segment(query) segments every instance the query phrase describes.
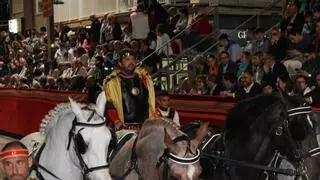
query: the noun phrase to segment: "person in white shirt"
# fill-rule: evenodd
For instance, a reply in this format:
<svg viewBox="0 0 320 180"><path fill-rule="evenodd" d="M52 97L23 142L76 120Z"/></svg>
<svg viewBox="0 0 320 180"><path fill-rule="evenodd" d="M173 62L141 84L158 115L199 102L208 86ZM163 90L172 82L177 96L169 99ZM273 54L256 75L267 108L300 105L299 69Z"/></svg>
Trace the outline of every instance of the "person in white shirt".
<svg viewBox="0 0 320 180"><path fill-rule="evenodd" d="M157 45L156 43L157 54L167 57L173 54L172 48L171 47L170 38L166 32L165 34L165 28L163 24L158 24L156 29L157 35ZM170 43L167 43L168 42Z"/></svg>
<svg viewBox="0 0 320 180"><path fill-rule="evenodd" d="M157 105L156 112L158 116L170 119L179 127L180 127L179 115L177 111L174 108L170 107L171 102L170 97L168 93L169 92L164 91L160 93L157 98Z"/></svg>

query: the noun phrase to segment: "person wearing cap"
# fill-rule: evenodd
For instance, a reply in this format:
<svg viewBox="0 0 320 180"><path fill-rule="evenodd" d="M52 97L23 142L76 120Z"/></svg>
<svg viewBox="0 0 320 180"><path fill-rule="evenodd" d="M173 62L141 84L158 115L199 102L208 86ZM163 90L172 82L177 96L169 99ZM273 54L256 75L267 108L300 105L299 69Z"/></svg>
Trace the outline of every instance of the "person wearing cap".
<svg viewBox="0 0 320 180"><path fill-rule="evenodd" d="M155 97L154 86L151 78L148 74L146 70L136 66L137 61L136 56L130 49L125 49L120 53L119 64L119 68L113 71L110 75L106 77L104 84L104 89L107 100L107 114L109 118L113 121L117 129L125 128L136 129L147 119L151 119L155 117Z"/></svg>
<svg viewBox="0 0 320 180"><path fill-rule="evenodd" d="M170 107L171 101L169 94L167 91L162 91L157 97L157 103L158 107L156 108L156 112L158 116L171 119L176 125L180 127L179 115L177 111L174 108Z"/></svg>
<svg viewBox="0 0 320 180"><path fill-rule="evenodd" d="M31 180L36 178L29 177L29 171L32 165L32 159L29 155L29 153L27 147L20 142L18 141L14 141L6 144L2 149L0 153L0 162L1 160L0 167L2 172L4 176L3 180Z"/></svg>

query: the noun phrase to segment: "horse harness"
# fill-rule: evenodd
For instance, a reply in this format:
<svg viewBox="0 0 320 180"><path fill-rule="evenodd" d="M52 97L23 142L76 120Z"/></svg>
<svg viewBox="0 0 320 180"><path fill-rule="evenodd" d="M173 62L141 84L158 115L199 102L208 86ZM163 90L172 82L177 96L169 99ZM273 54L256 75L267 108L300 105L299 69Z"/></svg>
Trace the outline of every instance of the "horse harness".
<svg viewBox="0 0 320 180"><path fill-rule="evenodd" d="M84 180L88 174L94 171L107 168L109 167L109 164L93 167L89 168L85 162L82 157L82 154L85 154L87 150L87 145L84 140L81 134L80 133L84 128L85 127L89 127L93 128L97 127L106 126L106 122L105 118L101 116L97 113L95 109L92 109L86 106L81 108L82 110L86 110L91 111L91 113L87 121L88 122L89 122L93 119L94 115L98 115L103 121L104 122L94 124L78 122L76 116L74 119L72 123L72 127L70 131L69 132L69 138L67 148L68 151L70 148L72 138L74 142L74 148L80 164ZM45 142L39 150L35 158L35 162L36 162L32 169L36 171L37 176L40 180L44 180L44 176L40 173L38 168L42 169L44 171L53 177L59 180L61 180L61 178L57 177L55 174L38 163L42 152L45 146ZM112 136L112 140L110 144L110 145L115 146L114 141L116 144L116 138L115 131L111 129L110 130ZM75 132L75 127L80 126L84 127L82 128L77 132Z"/></svg>
<svg viewBox="0 0 320 180"><path fill-rule="evenodd" d="M271 127L270 133L275 133L276 136L281 136L286 132L290 146L294 150L295 159L299 161L298 165L300 165L298 170L287 169L277 168L280 163L279 159L285 159L285 157L281 156L279 152L275 152L275 153L268 166L236 160L221 156L221 152L217 155L202 152L203 157L207 157L212 158L223 161L224 163L233 164L233 165L262 170L266 180L270 177L275 177L275 174L281 174L285 175L294 176L297 178L302 176L306 176L306 171L305 167L301 167L303 159L307 157L312 157L320 154L320 147L311 150L305 154L298 152L298 148L296 143L294 141L290 130L289 129L289 119L287 118L279 124L276 124L272 129ZM311 106L305 106L301 107L295 108L288 110L288 117L304 114L309 115L312 111ZM214 136L221 136L219 135L213 135L213 137L208 140L211 141L216 138ZM211 142L207 142L205 146L209 144ZM264 139L262 146L264 145L265 141ZM270 176L269 172L273 173Z"/></svg>
<svg viewBox="0 0 320 180"><path fill-rule="evenodd" d="M83 160L82 155L86 153L88 145L85 142L81 134L79 133L85 128L83 127L89 127L93 128L97 127L106 126L106 122L105 118L101 116L97 113L95 109L92 109L86 106L80 109L84 110L88 110L92 112L91 113L87 121L88 122L89 122L93 119L94 115L98 115L103 121L104 122L94 124L78 122L76 116L74 119L72 123L72 127L70 131L69 132L69 137L67 149L68 150L70 149L71 139L73 139L74 143L74 149L80 163L81 169L82 169L83 179L85 179L88 174L94 171L109 168L109 164L98 166L92 167L88 167L85 161ZM76 132L75 131L75 127L77 126L81 126L82 128ZM113 131L110 130L113 137Z"/></svg>
<svg viewBox="0 0 320 180"><path fill-rule="evenodd" d="M181 141L186 141L188 142L188 146L186 152L184 157L181 157L178 156L170 152L169 148L167 148L165 149L163 154L159 159L156 165L157 169L158 167L159 169L163 162L164 167L163 168L163 178L164 180L168 180L170 179L169 172L170 169L168 161L170 160L177 164L184 165L192 165L198 162L200 158L200 151L198 148L195 155L190 148L190 144L191 140L190 137L189 137L185 135L181 135L181 136L176 137L173 141L175 144ZM194 157L189 158L185 157L186 156L188 152L194 155Z"/></svg>
<svg viewBox="0 0 320 180"><path fill-rule="evenodd" d="M164 164L163 173L163 178L164 180L168 180L170 179L169 174L169 168L170 168L168 163L169 159L175 163L183 165L189 165L194 164L198 162L200 158L200 151L198 148L194 157L190 158L182 157L177 156L170 152L171 151L167 148L166 147L163 154L159 159L156 165L157 168L160 168L161 165ZM121 180L128 176L133 170L138 174L139 180L143 180L143 178L140 172L139 168L137 164L137 159L138 159L136 151L136 145L138 140L137 136L132 147L131 157L128 168L123 175L119 177L112 175L111 174L112 177L117 179L121 179ZM189 151L193 154L190 149L190 143L191 139L187 136L186 135L182 135L175 138L173 141L175 143L182 141L187 141L189 145L186 151L186 155Z"/></svg>

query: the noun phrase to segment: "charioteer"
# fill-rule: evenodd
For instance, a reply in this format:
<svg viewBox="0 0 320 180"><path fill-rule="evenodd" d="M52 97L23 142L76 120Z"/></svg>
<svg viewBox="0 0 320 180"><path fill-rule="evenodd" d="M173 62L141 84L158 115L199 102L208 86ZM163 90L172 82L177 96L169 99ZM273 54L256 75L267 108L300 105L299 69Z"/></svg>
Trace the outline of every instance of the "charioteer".
<svg viewBox="0 0 320 180"><path fill-rule="evenodd" d="M137 62L136 55L129 49L125 49L120 53L119 64L119 68L113 71L110 75L106 77L104 84L104 89L107 100L107 114L110 119L114 122L116 129L139 129L141 125L146 119L150 119L154 118L155 114L155 97L154 86L151 78L148 74L146 70L136 66Z"/></svg>

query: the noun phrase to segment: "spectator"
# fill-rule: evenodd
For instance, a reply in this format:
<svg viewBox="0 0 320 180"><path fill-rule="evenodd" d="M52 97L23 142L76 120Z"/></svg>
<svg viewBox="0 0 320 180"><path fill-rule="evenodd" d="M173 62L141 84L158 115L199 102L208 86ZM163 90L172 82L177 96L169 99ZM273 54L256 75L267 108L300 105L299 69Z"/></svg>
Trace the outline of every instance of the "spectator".
<svg viewBox="0 0 320 180"><path fill-rule="evenodd" d="M264 60L263 69L264 72L263 73L262 83L266 83L272 85L275 87L277 80L277 78L281 75L288 76L289 78L289 75L284 65L278 62L276 62L273 56L269 54L267 54Z"/></svg>
<svg viewBox="0 0 320 180"><path fill-rule="evenodd" d="M254 81L261 85L262 79L264 73L263 68L263 53L261 52L258 52L254 53L251 59L251 63L250 61L248 69L252 71L254 75Z"/></svg>
<svg viewBox="0 0 320 180"><path fill-rule="evenodd" d="M190 94L197 95L207 95L209 94L209 90L207 84L206 77L202 75L200 75L196 77L195 83L195 87L191 89Z"/></svg>
<svg viewBox="0 0 320 180"><path fill-rule="evenodd" d="M305 95L306 98L305 98L307 102L309 102L311 104L315 104L319 105L320 103L320 72L317 72L316 75L316 79L317 83L315 88L310 92L306 94Z"/></svg>
<svg viewBox="0 0 320 180"><path fill-rule="evenodd" d="M238 76L236 77L240 77L247 68L248 68L250 59L250 53L245 51L241 53L240 59L239 68L236 75Z"/></svg>
<svg viewBox="0 0 320 180"><path fill-rule="evenodd" d="M91 15L89 19L90 19L91 23L91 27L89 37L91 37L92 43L93 43L93 47L95 47L97 43L98 44L100 39L100 35L101 23L95 15Z"/></svg>
<svg viewBox="0 0 320 180"><path fill-rule="evenodd" d="M304 18L303 14L298 12L299 8L299 2L297 1L289 1L288 5L287 6L286 18L281 22L281 27L290 31L290 30L294 29L293 30L299 33L301 33L301 32L303 28L304 22Z"/></svg>
<svg viewBox="0 0 320 180"><path fill-rule="evenodd" d="M260 85L254 81L253 73L250 71L248 70L243 73L243 74L240 78L241 86L238 88L233 92L226 92L224 94L223 92L224 96L236 98L241 99L243 99L256 96L262 92L262 89Z"/></svg>
<svg viewBox="0 0 320 180"><path fill-rule="evenodd" d="M150 28L149 25L148 15L143 12L144 8L145 7L141 4L138 4L136 11L131 14L130 16L129 23L128 28L129 26L129 32L133 33L132 34L132 37L133 39L144 40L146 39L149 33Z"/></svg>
<svg viewBox="0 0 320 180"><path fill-rule="evenodd" d="M171 44L167 42L170 42L170 38L166 32L165 34L165 28L163 24L158 24L157 29L156 27L157 37L157 47L156 49L158 50L157 53L159 55L162 57L167 57L173 54L172 47L171 49Z"/></svg>
<svg viewBox="0 0 320 180"><path fill-rule="evenodd" d="M271 35L271 39L269 44L269 48L268 52L275 57L276 61L281 62L287 55L287 51L289 47L289 43L288 39L282 36L281 35L278 28L272 28Z"/></svg>
<svg viewBox="0 0 320 180"><path fill-rule="evenodd" d="M217 76L216 76L212 74L207 77L208 95L212 95L216 96L219 95L222 90L222 88L218 81L218 80Z"/></svg>
<svg viewBox="0 0 320 180"><path fill-rule="evenodd" d="M113 14L108 14L105 20L101 29L102 33L101 33L103 37L102 38L102 42L108 42L112 40L121 40L122 38L122 31L120 25L115 19Z"/></svg>
<svg viewBox="0 0 320 180"><path fill-rule="evenodd" d="M220 53L219 58L220 65L219 66L219 70L220 76L223 74L229 73L235 76L236 76L236 72L238 71L238 67L237 64L230 60L230 56L228 52L226 51L224 51Z"/></svg>
<svg viewBox="0 0 320 180"><path fill-rule="evenodd" d="M309 93L311 92L311 90L308 86L308 78L304 76L300 76L302 75L296 77L296 84L295 84L296 86L295 93L299 95L304 96Z"/></svg>
<svg viewBox="0 0 320 180"><path fill-rule="evenodd" d="M175 35L173 34L177 23L180 18L180 14L179 16L177 9L174 7L170 7L168 10L169 16L168 23L169 21L168 25L169 23L168 28L169 36L172 37Z"/></svg>
<svg viewBox="0 0 320 180"><path fill-rule="evenodd" d="M219 75L219 66L217 58L212 54L209 54L207 57L207 61L209 69L209 74L211 74L217 76Z"/></svg>
<svg viewBox="0 0 320 180"><path fill-rule="evenodd" d="M228 52L230 56L230 60L235 63L236 62L240 59L241 50L239 44L229 39L227 34L222 34L219 38L219 44L221 51L228 51Z"/></svg>
<svg viewBox="0 0 320 180"><path fill-rule="evenodd" d="M161 117L169 118L170 119L179 127L180 127L179 115L177 111L173 108L171 106L171 102L170 97L168 93L169 92L163 91L158 95L157 100L158 107L156 109L157 114Z"/></svg>
<svg viewBox="0 0 320 180"><path fill-rule="evenodd" d="M255 40L253 41L252 52L254 53L259 51L264 52L268 52L269 45L269 41L264 35L264 31L260 28L258 28L255 32Z"/></svg>
<svg viewBox="0 0 320 180"><path fill-rule="evenodd" d="M276 89L277 87L278 91L289 95L293 95L293 90L294 86L292 81L289 76L285 75L286 74L282 74L278 76L276 84ZM271 85L273 86L272 83Z"/></svg>

